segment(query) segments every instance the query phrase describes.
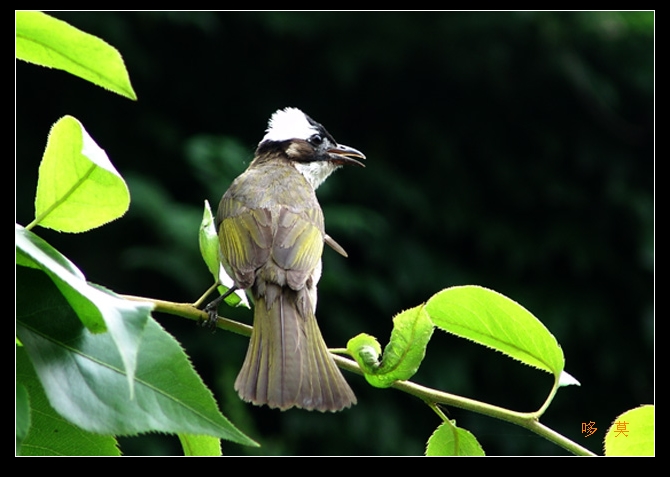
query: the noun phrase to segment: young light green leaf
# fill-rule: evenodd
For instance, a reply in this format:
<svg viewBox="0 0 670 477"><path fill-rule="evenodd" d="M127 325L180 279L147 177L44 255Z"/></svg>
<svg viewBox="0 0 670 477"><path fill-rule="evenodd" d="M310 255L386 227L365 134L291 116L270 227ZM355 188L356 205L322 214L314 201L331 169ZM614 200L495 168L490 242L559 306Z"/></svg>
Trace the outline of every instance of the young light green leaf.
<svg viewBox="0 0 670 477"><path fill-rule="evenodd" d="M393 320L393 328L390 340L384 351L381 364L376 377L389 386L396 380L406 380L411 378L417 371L424 357L427 345L433 332L433 325L423 305L400 312Z"/></svg>
<svg viewBox="0 0 670 477"><path fill-rule="evenodd" d="M562 372L564 365L563 353L555 338L540 321L518 303L494 291L478 286L460 286L446 289L431 297L425 307L435 325L443 330L499 351L525 364L551 373L558 377Z"/></svg>
<svg viewBox="0 0 670 477"><path fill-rule="evenodd" d="M112 436L95 434L85 431L63 419L50 405L46 396L27 355L25 349L16 347L16 373L17 383L27 389L30 396L30 406L33 416L28 434L21 444L21 448L17 450L17 454L28 456L73 456L78 455L101 456L116 456L120 455L116 439Z"/></svg>
<svg viewBox="0 0 670 477"><path fill-rule="evenodd" d="M484 456L485 454L483 449L476 439L473 434L466 430L458 427L453 422L443 422L429 438L426 449L426 456Z"/></svg>
<svg viewBox="0 0 670 477"><path fill-rule="evenodd" d="M605 455L610 456L653 456L655 452L654 435L654 405L644 405L639 407L625 412L616 418L611 427L609 428L605 437Z"/></svg>
<svg viewBox="0 0 670 477"><path fill-rule="evenodd" d="M185 456L222 456L220 439L215 437L203 435L178 434Z"/></svg>
<svg viewBox="0 0 670 477"><path fill-rule="evenodd" d="M205 201L203 216L199 231L199 246L202 257L215 280L219 279L219 270L220 266L219 255L219 241L217 232L214 226L213 217L209 203L206 199Z"/></svg>
<svg viewBox="0 0 670 477"><path fill-rule="evenodd" d="M108 331L123 362L131 395L133 391L133 382L139 345L145 325L150 315L151 304L124 300L108 292L92 286L86 281L82 272L64 256L38 236L16 224L15 232L16 254L22 257L20 262L30 261L46 273L75 312L81 322L91 333L101 333Z"/></svg>
<svg viewBox="0 0 670 477"><path fill-rule="evenodd" d="M253 441L238 430L219 412L213 397L193 368L179 344L152 319L147 320L137 358L137 369L133 379L135 394L133 399L129 399L127 376L117 348L109 334L92 334L83 326L52 282L42 272L21 266L17 271L17 289L26 294L17 296L17 334L29 356L50 403L58 413L74 424L87 431L101 434L128 435L152 431L191 434L205 434L247 445L256 445Z"/></svg>
<svg viewBox="0 0 670 477"><path fill-rule="evenodd" d="M359 335L348 343L347 348L365 372L366 380L373 386L383 388L390 387L396 380L406 380L412 377L418 369L425 355L426 346L433 332L433 325L422 304L421 305L398 314L393 320L394 325L389 343L386 347L379 365L375 366L374 362L379 354L379 346L375 339L367 335Z"/></svg>
<svg viewBox="0 0 670 477"><path fill-rule="evenodd" d="M376 338L364 333L362 333L348 340L347 346L347 350L351 356L355 359L364 372L366 377L376 372L380 365L381 347ZM373 380L372 385L377 381Z"/></svg>
<svg viewBox="0 0 670 477"><path fill-rule="evenodd" d="M60 20L38 11L16 11L15 23L16 35L16 58L38 65L63 70L111 91L133 100L137 99L122 58L117 50L99 38L84 32Z"/></svg>
<svg viewBox="0 0 670 477"><path fill-rule="evenodd" d="M199 245L202 257L214 279L223 285L218 287L219 292L223 294L234 285L234 281L227 274L221 265L219 258L219 240L209 203L206 199L203 214L203 218L199 230ZM228 305L233 306L243 305L250 308L249 302L244 290L237 290L226 298L225 301Z"/></svg>
<svg viewBox="0 0 670 477"><path fill-rule="evenodd" d="M75 117L65 116L55 123L50 132L43 158L39 168L38 184L35 202L35 219L28 228L36 224L63 232L80 232L92 229L119 218L129 209L130 197L127 185L112 164L103 150L98 146Z"/></svg>

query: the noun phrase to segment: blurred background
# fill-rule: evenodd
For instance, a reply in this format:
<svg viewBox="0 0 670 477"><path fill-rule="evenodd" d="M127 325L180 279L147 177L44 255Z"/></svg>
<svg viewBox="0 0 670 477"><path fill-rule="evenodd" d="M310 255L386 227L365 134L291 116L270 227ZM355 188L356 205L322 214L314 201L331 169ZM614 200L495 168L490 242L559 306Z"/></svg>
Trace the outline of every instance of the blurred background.
<svg viewBox="0 0 670 477"><path fill-rule="evenodd" d="M122 293L182 302L195 301L212 280L199 255L197 233L205 199L215 208L231 181L248 166L272 112L295 105L323 124L339 142L364 151L368 167L338 170L318 191L329 233L350 253L347 260L326 248L317 315L328 346L344 347L348 339L364 331L387 343L394 314L422 303L444 287L475 284L491 288L521 303L543 322L563 346L567 369L583 386L560 389L541 422L599 454L606 430L618 414L654 399L654 12L427 12L214 12L57 12L52 15L107 41L122 53L139 101L133 102L63 72L16 62L16 221L24 225L31 222L38 167L51 125L66 113L77 117L127 180L133 203L124 218L86 234L68 235L42 229L35 231L79 265L89 280ZM179 317L156 314L156 319L180 341L228 419L263 446L257 450L223 442L225 455L419 455L440 420L425 404L398 391L372 389L361 376L344 373L359 398L358 406L337 414L269 410L246 405L231 388L246 352L247 338L220 331L214 335ZM436 331L414 382L523 412L539 409L551 387L553 379L490 350ZM488 455L566 455L564 451L524 429L451 407L447 414L477 437ZM128 455L181 454L176 436L146 435L120 439L122 451ZM220 314L250 323L250 310L221 308ZM581 422L596 422L596 435L584 438Z"/></svg>

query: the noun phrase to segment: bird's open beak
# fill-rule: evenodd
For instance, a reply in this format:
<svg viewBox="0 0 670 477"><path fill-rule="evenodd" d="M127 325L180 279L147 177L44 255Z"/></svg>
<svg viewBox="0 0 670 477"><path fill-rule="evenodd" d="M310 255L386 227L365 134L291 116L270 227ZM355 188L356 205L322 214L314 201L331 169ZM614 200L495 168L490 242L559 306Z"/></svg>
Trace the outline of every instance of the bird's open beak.
<svg viewBox="0 0 670 477"><path fill-rule="evenodd" d="M331 161L339 165L350 164L357 165L362 167L366 167L363 163L353 158L358 158L365 159L365 155L361 152L351 147L339 144L334 147L327 150Z"/></svg>

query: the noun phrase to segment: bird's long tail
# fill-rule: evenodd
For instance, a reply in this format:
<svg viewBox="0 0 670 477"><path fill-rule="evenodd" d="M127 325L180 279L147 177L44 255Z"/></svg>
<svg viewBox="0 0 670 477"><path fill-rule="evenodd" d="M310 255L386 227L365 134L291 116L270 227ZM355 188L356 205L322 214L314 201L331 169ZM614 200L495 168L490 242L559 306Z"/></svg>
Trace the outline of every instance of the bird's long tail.
<svg viewBox="0 0 670 477"><path fill-rule="evenodd" d="M338 411L357 403L356 398L330 354L320 332L307 290L295 291L289 288L268 284L264 294L255 299L254 325L245 361L235 383L235 388L242 399L257 405L265 405L283 410L293 407L322 411Z"/></svg>

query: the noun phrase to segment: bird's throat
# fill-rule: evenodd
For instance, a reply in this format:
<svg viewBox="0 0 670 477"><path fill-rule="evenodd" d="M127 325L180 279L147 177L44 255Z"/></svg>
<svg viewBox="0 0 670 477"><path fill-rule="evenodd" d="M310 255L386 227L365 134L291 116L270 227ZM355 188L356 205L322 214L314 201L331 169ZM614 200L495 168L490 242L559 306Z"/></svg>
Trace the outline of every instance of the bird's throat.
<svg viewBox="0 0 670 477"><path fill-rule="evenodd" d="M341 166L329 161L315 161L313 162L293 162L295 167L308 181L314 189L317 189L325 180L330 174Z"/></svg>

